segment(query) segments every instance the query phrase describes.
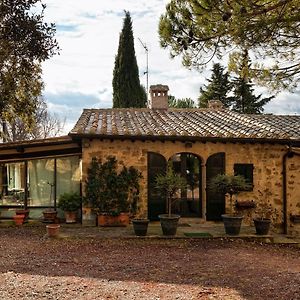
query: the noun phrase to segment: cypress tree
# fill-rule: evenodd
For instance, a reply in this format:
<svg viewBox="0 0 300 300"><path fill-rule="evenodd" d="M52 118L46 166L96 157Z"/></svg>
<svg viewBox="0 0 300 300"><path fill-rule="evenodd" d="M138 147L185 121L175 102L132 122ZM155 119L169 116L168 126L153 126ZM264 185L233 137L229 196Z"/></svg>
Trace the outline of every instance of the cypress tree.
<svg viewBox="0 0 300 300"><path fill-rule="evenodd" d="M125 10L125 17L123 21L123 27L119 39L119 43L118 52L115 58L115 64L114 68L112 86L113 84L113 107L116 108L141 107L146 107L147 95L144 88L140 83L139 76L137 61L135 56L134 41L131 17L129 12Z"/></svg>
<svg viewBox="0 0 300 300"><path fill-rule="evenodd" d="M211 79L208 79L209 84L200 89L200 95L198 98L198 104L200 108L206 108L209 100L219 100L223 103L224 107L229 108L231 104L231 97L227 97L233 85L230 83L229 76L228 72L224 72L224 68L219 63L213 64Z"/></svg>

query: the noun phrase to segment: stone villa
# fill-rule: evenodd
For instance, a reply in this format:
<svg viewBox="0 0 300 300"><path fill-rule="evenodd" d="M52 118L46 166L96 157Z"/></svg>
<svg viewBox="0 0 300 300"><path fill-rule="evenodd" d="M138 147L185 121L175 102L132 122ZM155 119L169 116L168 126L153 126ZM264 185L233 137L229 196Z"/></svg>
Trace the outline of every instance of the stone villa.
<svg viewBox="0 0 300 300"><path fill-rule="evenodd" d="M11 217L14 209L26 203L30 210L30 217L39 218L43 209L53 205L61 193L71 191L82 191L84 195L84 184L92 157L105 158L112 155L124 164L134 166L142 172L140 214L147 215L152 220L156 220L159 213L165 212L165 203L159 196L153 187L155 175L165 169L168 160L172 160L175 170L185 176L190 183L188 189L182 192L174 210L190 222L218 221L226 209L226 197L205 188L210 179L219 173L240 174L246 177L253 185L253 189L239 194L238 204L253 202L259 206L263 201L271 205L273 225L280 231L287 233L300 232L298 221L300 214L300 116L252 115L243 115L224 109L218 101L210 101L208 109L168 109L168 87L161 85L151 86L151 94L150 109L85 109L68 136L49 139L0 144L1 175L0 180L1 193L0 208L2 219ZM89 208L82 207L82 224L93 222L93 217ZM240 204L240 208L246 216L245 223L249 223L253 212L252 208Z"/></svg>

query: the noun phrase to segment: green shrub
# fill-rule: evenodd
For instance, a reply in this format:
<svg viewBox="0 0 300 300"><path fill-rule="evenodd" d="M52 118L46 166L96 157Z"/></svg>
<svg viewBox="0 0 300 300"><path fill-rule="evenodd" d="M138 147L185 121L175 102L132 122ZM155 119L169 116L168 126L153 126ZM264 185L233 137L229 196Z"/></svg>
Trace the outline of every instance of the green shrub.
<svg viewBox="0 0 300 300"><path fill-rule="evenodd" d="M81 196L77 193L63 193L59 198L58 207L63 210L66 211L77 211L81 206Z"/></svg>

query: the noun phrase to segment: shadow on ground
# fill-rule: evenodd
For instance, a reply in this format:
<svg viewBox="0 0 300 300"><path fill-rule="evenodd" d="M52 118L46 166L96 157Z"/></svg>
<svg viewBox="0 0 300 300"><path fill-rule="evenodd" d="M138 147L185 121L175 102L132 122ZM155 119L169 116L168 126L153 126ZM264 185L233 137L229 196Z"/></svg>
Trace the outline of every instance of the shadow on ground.
<svg viewBox="0 0 300 300"><path fill-rule="evenodd" d="M24 227L20 228L0 228L0 273L10 272L49 276L75 276L110 280L198 285L209 287L220 287L236 289L245 299L299 299L300 289L300 267L299 248L245 242L241 240L215 239L170 239L166 240L158 239L127 239L123 238L115 239L96 239L90 238L56 239L52 240L45 238L45 227Z"/></svg>

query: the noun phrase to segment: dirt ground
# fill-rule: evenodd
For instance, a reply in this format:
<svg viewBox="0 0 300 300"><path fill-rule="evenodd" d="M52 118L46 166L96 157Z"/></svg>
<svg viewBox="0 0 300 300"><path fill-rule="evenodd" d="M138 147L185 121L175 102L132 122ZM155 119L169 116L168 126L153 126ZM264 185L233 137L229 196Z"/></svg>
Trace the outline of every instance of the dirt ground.
<svg viewBox="0 0 300 300"><path fill-rule="evenodd" d="M229 240L189 239L171 240L153 239L73 239L45 239L45 227L21 228L0 228L0 299L148 299L253 299L300 299L300 248Z"/></svg>

